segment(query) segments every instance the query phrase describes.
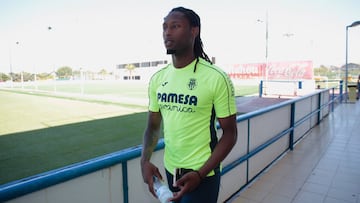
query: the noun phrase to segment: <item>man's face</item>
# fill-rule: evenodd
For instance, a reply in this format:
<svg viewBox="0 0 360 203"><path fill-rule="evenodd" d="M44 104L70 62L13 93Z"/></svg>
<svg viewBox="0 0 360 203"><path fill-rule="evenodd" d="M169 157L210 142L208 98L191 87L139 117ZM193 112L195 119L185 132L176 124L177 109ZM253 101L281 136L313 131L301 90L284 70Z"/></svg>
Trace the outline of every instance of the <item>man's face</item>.
<svg viewBox="0 0 360 203"><path fill-rule="evenodd" d="M186 18L183 13L175 11L170 13L164 18L163 29L163 34L164 44L169 54L181 54L189 51L193 51L194 44L194 40L196 36L196 29L191 27L188 20Z"/></svg>

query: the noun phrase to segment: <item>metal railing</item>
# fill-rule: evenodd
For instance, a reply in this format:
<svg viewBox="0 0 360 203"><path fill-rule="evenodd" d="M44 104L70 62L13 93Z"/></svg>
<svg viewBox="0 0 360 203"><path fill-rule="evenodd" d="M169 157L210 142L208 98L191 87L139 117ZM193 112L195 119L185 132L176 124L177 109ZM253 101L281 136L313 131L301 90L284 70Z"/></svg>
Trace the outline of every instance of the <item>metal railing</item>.
<svg viewBox="0 0 360 203"><path fill-rule="evenodd" d="M329 89L320 90L312 94L287 101L252 112L237 116L238 130L239 136L238 141L233 150L223 162L222 179L222 187L220 193L219 201L225 201L237 192L246 186L264 171L268 167L286 152L294 149L294 145L312 128L318 124L328 113L334 109L334 104L342 99L342 94L338 95L334 94L334 88ZM141 146L135 146L135 147L116 152L103 156L55 170L40 174L20 180L8 183L0 186L0 202L6 201L25 202L35 202L35 198L31 195L37 191L47 190L49 188L63 183L76 184L70 181L102 170L108 170L110 185L114 167L121 175L121 183L114 189L108 189L114 191L120 191L119 194L111 194L112 201L117 198L121 203L138 202L149 198L148 194L144 197L134 196L134 188L138 188L142 182L136 181L140 178L130 174L137 174L141 176L138 168L133 167L134 163L139 165L139 158L141 154ZM156 152L161 152L164 147L164 143L161 139L156 148ZM276 125L272 123L274 117L279 118ZM89 185L92 187L99 191L99 186L93 185ZM87 190L86 188L76 187L71 187L80 190ZM94 194L88 193L89 197ZM157 161L160 166L161 161ZM101 176L105 176L104 171Z"/></svg>

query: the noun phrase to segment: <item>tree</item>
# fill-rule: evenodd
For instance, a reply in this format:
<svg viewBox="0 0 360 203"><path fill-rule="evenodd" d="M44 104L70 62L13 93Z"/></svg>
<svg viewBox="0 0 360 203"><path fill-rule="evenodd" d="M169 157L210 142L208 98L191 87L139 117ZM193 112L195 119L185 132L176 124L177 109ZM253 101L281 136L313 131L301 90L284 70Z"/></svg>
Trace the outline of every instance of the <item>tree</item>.
<svg viewBox="0 0 360 203"><path fill-rule="evenodd" d="M108 74L106 70L105 69L101 69L99 73L98 73L101 77L101 79L106 79L106 77Z"/></svg>
<svg viewBox="0 0 360 203"><path fill-rule="evenodd" d="M52 79L52 77L51 73L39 73L41 74L37 74L37 80L48 80Z"/></svg>
<svg viewBox="0 0 360 203"><path fill-rule="evenodd" d="M345 78L345 73L346 65L340 66L342 67L332 66L329 67L322 65L319 67L314 68L314 76L323 76L328 78L329 79L340 79L344 80ZM353 78L357 78L360 73L360 64L350 63L348 65L348 76L350 80Z"/></svg>
<svg viewBox="0 0 360 203"><path fill-rule="evenodd" d="M33 81L34 79L34 74L27 72L22 72L23 76L23 81Z"/></svg>
<svg viewBox="0 0 360 203"><path fill-rule="evenodd" d="M10 73L14 82L20 82L21 80L21 74L19 73Z"/></svg>
<svg viewBox="0 0 360 203"><path fill-rule="evenodd" d="M70 78L72 75L72 69L70 67L66 66L62 67L61 67L56 71L56 75L61 79L70 79Z"/></svg>
<svg viewBox="0 0 360 203"><path fill-rule="evenodd" d="M322 65L318 68L314 68L314 75L319 76L327 76L327 74L329 70L328 68Z"/></svg>
<svg viewBox="0 0 360 203"><path fill-rule="evenodd" d="M128 64L124 67L128 70L129 74L129 78L131 81L132 77L132 74L135 68L135 65L133 64Z"/></svg>
<svg viewBox="0 0 360 203"><path fill-rule="evenodd" d="M359 78L358 77L360 74L360 64L350 63L348 63L348 73L349 77L355 78ZM341 68L345 74L346 66L347 65L343 65Z"/></svg>
<svg viewBox="0 0 360 203"><path fill-rule="evenodd" d="M8 74L0 73L0 82L5 81L6 81L10 80L10 76L6 75Z"/></svg>

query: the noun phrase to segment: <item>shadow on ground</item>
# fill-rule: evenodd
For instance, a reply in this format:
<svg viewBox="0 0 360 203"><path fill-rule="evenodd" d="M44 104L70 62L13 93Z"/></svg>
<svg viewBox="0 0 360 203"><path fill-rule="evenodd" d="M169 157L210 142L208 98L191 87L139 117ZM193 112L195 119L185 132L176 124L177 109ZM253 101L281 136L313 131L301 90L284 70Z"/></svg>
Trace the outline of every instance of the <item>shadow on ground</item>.
<svg viewBox="0 0 360 203"><path fill-rule="evenodd" d="M0 184L20 179L68 165L86 160L141 144L147 117L147 112L95 120L64 125L42 129L4 135L0 137Z"/></svg>

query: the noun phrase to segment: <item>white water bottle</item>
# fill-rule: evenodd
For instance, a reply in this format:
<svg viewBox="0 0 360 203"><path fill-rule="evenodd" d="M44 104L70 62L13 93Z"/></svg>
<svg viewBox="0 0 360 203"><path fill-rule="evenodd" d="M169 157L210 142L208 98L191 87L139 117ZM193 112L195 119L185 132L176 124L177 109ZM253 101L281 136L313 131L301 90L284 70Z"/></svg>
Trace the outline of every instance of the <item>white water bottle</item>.
<svg viewBox="0 0 360 203"><path fill-rule="evenodd" d="M160 180L156 177L154 175L154 188L157 196L161 203L170 203L172 202L167 202L168 199L173 197L173 195L172 193L166 184L166 183Z"/></svg>

